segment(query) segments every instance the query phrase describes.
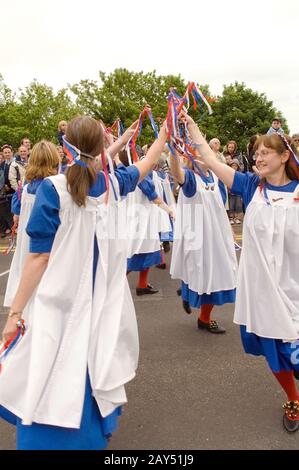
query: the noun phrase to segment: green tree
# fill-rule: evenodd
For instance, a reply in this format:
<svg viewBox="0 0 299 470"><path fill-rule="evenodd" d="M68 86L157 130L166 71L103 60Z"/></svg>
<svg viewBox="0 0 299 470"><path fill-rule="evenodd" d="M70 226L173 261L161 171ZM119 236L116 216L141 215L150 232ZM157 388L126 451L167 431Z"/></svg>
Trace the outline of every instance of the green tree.
<svg viewBox="0 0 299 470"><path fill-rule="evenodd" d="M22 90L19 98L20 102L19 110L22 127L27 130L25 133L34 143L44 138L56 142L57 127L60 120L68 120L78 114L78 109L74 104L68 94L67 89L62 89L55 93L52 87L33 81L29 86Z"/></svg>
<svg viewBox="0 0 299 470"><path fill-rule="evenodd" d="M209 139L217 136L221 141L223 145L229 140L235 140L238 144L239 149L245 150L250 137L255 134L262 134L266 133L271 124L272 120L274 116L279 116L282 122L282 126L287 133L288 129L286 121L282 114L273 106L273 102L269 101L264 93L260 94L246 87L244 83L237 82L224 87L223 93L213 105L213 115L204 122L206 132Z"/></svg>
<svg viewBox="0 0 299 470"><path fill-rule="evenodd" d="M83 80L76 84L71 86L70 89L76 97L76 105L80 110L103 120L107 125L111 125L119 117L127 128L139 115L146 103L151 106L154 118L158 120L165 118L167 110L167 103L166 99L170 86L175 86L180 94L184 93L186 84L180 76L175 76L171 75L163 76L157 75L155 71L149 73L137 72L131 72L125 69L117 69L112 73L107 75L103 72L99 72L100 80L99 84L93 81L87 80ZM146 121L140 141L142 143L146 141L153 140L153 133L149 123Z"/></svg>
<svg viewBox="0 0 299 470"><path fill-rule="evenodd" d="M20 143L21 138L25 135L25 129L20 122L19 105L16 100L16 96L9 87L5 84L2 76L0 74L0 145L7 143L11 145L16 149Z"/></svg>

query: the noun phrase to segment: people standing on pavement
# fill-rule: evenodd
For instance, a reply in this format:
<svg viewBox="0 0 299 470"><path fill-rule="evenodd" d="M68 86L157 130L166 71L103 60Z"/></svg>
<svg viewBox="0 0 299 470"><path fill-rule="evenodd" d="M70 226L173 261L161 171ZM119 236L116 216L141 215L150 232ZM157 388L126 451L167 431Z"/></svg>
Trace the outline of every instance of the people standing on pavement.
<svg viewBox="0 0 299 470"><path fill-rule="evenodd" d="M11 230L13 225L13 219L11 211L11 201L14 191L11 187L8 175L10 166L13 160L13 156L12 147L6 144L1 147L3 159L0 165L0 228L1 238L5 238L11 234Z"/></svg>
<svg viewBox="0 0 299 470"><path fill-rule="evenodd" d="M292 144L296 151L297 155L299 155L299 133L295 134L293 134L292 139Z"/></svg>
<svg viewBox="0 0 299 470"><path fill-rule="evenodd" d="M237 151L237 143L233 140L229 140L226 145L226 149L223 153L224 156L226 160L227 165L231 165L234 159L238 159L240 168L240 171L244 172L244 167L243 158L241 153Z"/></svg>
<svg viewBox="0 0 299 470"><path fill-rule="evenodd" d="M134 377L138 358L138 339L135 313L126 278L126 251L122 252L122 243L113 243L113 251L110 246L111 236L103 237L104 224L107 219L107 173L96 171L96 157L104 154L102 125L91 117L77 117L70 122L67 129L65 145L74 162L66 173L44 179L38 190L26 231L30 238L30 249L16 294L12 302L3 334L5 342L16 333L20 321L24 319L27 326L24 336L6 358L0 376L0 401L2 415L17 424L17 449L101 449L106 447L108 438L116 427L121 405L127 402L124 385ZM109 192L109 198L113 199L115 193L125 197L143 179L157 161L166 141L166 132L164 126L145 159L127 168L115 169L115 184ZM132 135L135 128L129 128L114 146L121 148Z"/></svg>
<svg viewBox="0 0 299 470"><path fill-rule="evenodd" d="M233 224L239 225L241 224L242 212L242 199L239 195L233 194L230 190L229 192L229 217L231 225L235 225ZM236 171L240 171L240 165L238 159L233 159L233 160L230 166L232 168Z"/></svg>
<svg viewBox="0 0 299 470"><path fill-rule="evenodd" d="M222 163L226 164L226 160L224 156L220 151L221 144L219 139L218 138L214 138L209 141L209 145L213 151L218 161L219 161Z"/></svg>
<svg viewBox="0 0 299 470"><path fill-rule="evenodd" d="M290 145L290 139L278 133L259 137L255 144L256 164L260 176L248 173L242 174L216 161L204 138L193 120L187 116L188 127L193 141L201 156L201 160L235 193L243 197L244 204L247 208L243 224L243 243L238 276L237 293L234 322L240 325L242 342L246 353L265 357L273 374L287 395L288 400L284 407L283 424L287 431L292 432L299 430L299 393L294 382L294 374L299 378L299 266L298 262L299 230L299 160Z"/></svg>
<svg viewBox="0 0 299 470"><path fill-rule="evenodd" d="M18 150L18 154L15 159L10 165L9 170L9 174L8 176L11 188L15 191L17 191L19 186L24 183L26 167L28 163L29 153L28 147L21 145Z"/></svg>

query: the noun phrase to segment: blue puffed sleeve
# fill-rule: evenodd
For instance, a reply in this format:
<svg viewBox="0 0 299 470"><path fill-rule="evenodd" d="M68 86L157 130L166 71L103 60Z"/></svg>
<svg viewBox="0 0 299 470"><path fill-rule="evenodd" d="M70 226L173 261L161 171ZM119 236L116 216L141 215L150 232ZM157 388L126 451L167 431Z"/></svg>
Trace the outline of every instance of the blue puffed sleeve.
<svg viewBox="0 0 299 470"><path fill-rule="evenodd" d="M20 215L22 199L23 187L21 187L20 192L20 194L17 190L13 195L11 205L11 209L12 213L16 215ZM28 194L32 194L35 195L37 191L38 188L43 180L41 179L36 179L31 182L27 184L27 190Z"/></svg>
<svg viewBox="0 0 299 470"><path fill-rule="evenodd" d="M45 179L40 185L36 193L36 198L26 230L27 233L30 238L30 253L47 253L51 251L54 239L58 228L60 224L59 212L60 206L60 202L58 194L51 180Z"/></svg>
<svg viewBox="0 0 299 470"><path fill-rule="evenodd" d="M197 188L195 176L193 171L188 169L184 169L185 173L185 180L183 184L184 185L181 185L183 192L186 197L192 197L195 195Z"/></svg>
<svg viewBox="0 0 299 470"><path fill-rule="evenodd" d="M126 167L123 165L118 165L115 171L115 175L117 179L119 184L120 194L122 196L126 196L129 192L133 192L135 190L140 177L140 173L137 167L133 165Z"/></svg>
<svg viewBox="0 0 299 470"><path fill-rule="evenodd" d="M227 193L224 183L220 180L218 180L218 184L221 195L223 202L224 206L226 203L227 197Z"/></svg>
<svg viewBox="0 0 299 470"><path fill-rule="evenodd" d="M158 198L158 194L156 192L154 183L150 175L147 175L138 185L138 186L145 196L151 201L152 201Z"/></svg>
<svg viewBox="0 0 299 470"><path fill-rule="evenodd" d="M236 171L235 174L233 184L231 188L231 193L241 196L243 200L245 207L247 207L251 200L259 184L260 180L258 176L253 173L243 173Z"/></svg>
<svg viewBox="0 0 299 470"><path fill-rule="evenodd" d="M19 216L20 215L21 207L21 200L23 189L23 188L20 189L20 193L19 195L19 191L15 191L15 192L12 197L11 204L11 212L14 214Z"/></svg>

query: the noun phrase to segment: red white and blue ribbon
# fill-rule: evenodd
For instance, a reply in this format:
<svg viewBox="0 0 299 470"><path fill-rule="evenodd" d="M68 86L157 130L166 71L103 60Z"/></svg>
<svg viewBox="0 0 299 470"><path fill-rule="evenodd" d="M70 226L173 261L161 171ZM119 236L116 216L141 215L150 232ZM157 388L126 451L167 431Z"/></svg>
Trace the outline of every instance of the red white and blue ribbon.
<svg viewBox="0 0 299 470"><path fill-rule="evenodd" d="M295 163L297 168L299 169L299 159L296 154L291 147L291 146L284 135L280 132L277 132L277 136L278 134L279 136L284 143L286 147L290 152L292 159Z"/></svg>
<svg viewBox="0 0 299 470"><path fill-rule="evenodd" d="M174 87L171 87L168 97L168 109L166 121L167 125L168 141L168 146L172 154L175 154L175 149L179 154L188 158L192 163L196 172L199 174L203 181L207 184L209 183L209 179L195 161L196 153L192 146L191 140L186 123L182 122L179 122L179 114L183 109L186 113L190 106L189 94L192 96L195 109L204 103L208 108L209 114L211 114L212 110L207 100L194 82L190 82L183 97L179 95Z"/></svg>
<svg viewBox="0 0 299 470"><path fill-rule="evenodd" d="M116 137L118 138L122 136L125 130L125 129L120 119L118 118L111 126L106 129L106 131L111 133Z"/></svg>
<svg viewBox="0 0 299 470"><path fill-rule="evenodd" d="M9 340L4 343L0 345L0 374L1 372L3 363L8 355L17 344L18 344L25 332L25 324L23 319L21 319L22 326L18 328L14 335Z"/></svg>
<svg viewBox="0 0 299 470"><path fill-rule="evenodd" d="M264 199L266 202L268 206L272 206L271 205L267 191L266 185L264 183L260 183L259 186L259 190L261 195Z"/></svg>
<svg viewBox="0 0 299 470"><path fill-rule="evenodd" d="M204 105L207 107L209 114L212 114L212 109L207 99L203 94L199 88L195 83L196 82L189 82L187 89L181 102L178 109L178 113L179 112L183 109L184 105L188 110L190 106L190 100L189 96L192 95L191 96L193 100L193 107L196 111L197 107L200 107Z"/></svg>
<svg viewBox="0 0 299 470"><path fill-rule="evenodd" d="M142 131L143 123L147 115L149 119L156 139L158 136L158 129L152 114L151 108L147 104L139 115L138 124L133 135L126 145L126 150L128 155L128 159L130 164L137 162L139 158L136 149L136 142Z"/></svg>
<svg viewBox="0 0 299 470"><path fill-rule="evenodd" d="M18 225L14 224L11 230L11 234L8 241L8 246L4 252L4 253L2 254L7 255L11 252L15 245L16 239L16 234L17 226Z"/></svg>
<svg viewBox="0 0 299 470"><path fill-rule="evenodd" d="M68 166L72 166L75 164L77 164L85 168L87 168L88 165L84 162L81 161L81 154L82 152L73 145L68 142L65 137L65 136L62 137L63 141L63 148L68 160ZM92 157L90 156L90 158L94 158ZM86 156L86 154L83 155Z"/></svg>

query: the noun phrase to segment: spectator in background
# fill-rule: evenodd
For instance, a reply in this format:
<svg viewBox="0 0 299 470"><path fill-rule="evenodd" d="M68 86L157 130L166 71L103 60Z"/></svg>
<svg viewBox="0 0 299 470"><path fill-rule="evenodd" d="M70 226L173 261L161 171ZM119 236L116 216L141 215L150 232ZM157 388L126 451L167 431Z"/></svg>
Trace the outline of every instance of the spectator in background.
<svg viewBox="0 0 299 470"><path fill-rule="evenodd" d="M241 224L242 212L243 208L242 207L242 199L241 197L236 195L229 192L229 216L231 225L237 224L237 225ZM236 171L240 171L240 166L239 162L237 158L234 158L230 167Z"/></svg>
<svg viewBox="0 0 299 470"><path fill-rule="evenodd" d="M268 130L267 133L267 135L271 135L277 133L285 134L282 128L281 127L281 122L280 118L276 117L274 118L273 118L271 126Z"/></svg>
<svg viewBox="0 0 299 470"><path fill-rule="evenodd" d="M221 144L219 139L217 138L212 138L209 143L210 148L212 149L218 161L222 163L226 163L226 160L222 153L220 152L220 148Z"/></svg>
<svg viewBox="0 0 299 470"><path fill-rule="evenodd" d="M18 154L13 162L10 164L8 177L11 188L15 191L17 191L18 187L20 181L24 183L25 173L25 169L28 162L29 154L28 148L23 145L21 145L18 150Z"/></svg>
<svg viewBox="0 0 299 470"><path fill-rule="evenodd" d="M143 151L141 146L137 144L136 147L136 151L138 155L139 158L143 157L144 155Z"/></svg>
<svg viewBox="0 0 299 470"><path fill-rule="evenodd" d="M66 154L65 156L63 148L61 145L57 145L56 148L58 152L59 156L60 163L59 165L59 169L58 173L64 173L67 167L68 160L67 159Z"/></svg>
<svg viewBox="0 0 299 470"><path fill-rule="evenodd" d="M57 138L60 145L63 146L63 139L62 139L66 132L67 128L67 121L60 121L58 125L58 129Z"/></svg>
<svg viewBox="0 0 299 470"><path fill-rule="evenodd" d="M10 164L13 160L13 156L12 147L6 143L1 149L2 159L0 165L0 228L1 238L3 238L10 234L13 223L13 220L11 210L11 200L13 192L14 192L10 185L8 177Z"/></svg>
<svg viewBox="0 0 299 470"><path fill-rule="evenodd" d="M22 146L26 147L28 151L28 155L30 155L31 149L31 142L29 138L28 137L24 137L21 141L21 146Z"/></svg>
<svg viewBox="0 0 299 470"><path fill-rule="evenodd" d="M247 153L248 167L248 171L250 172L254 172L253 166L254 168L255 166L255 153L254 146L256 141L259 136L260 135L252 135L247 146Z"/></svg>
<svg viewBox="0 0 299 470"><path fill-rule="evenodd" d="M226 150L223 154L226 160L226 163L230 166L235 158L236 159L237 159L239 163L239 167L242 173L244 169L244 165L242 159L242 155L238 152L237 151L237 144L235 141L231 140L227 142L226 146Z"/></svg>
<svg viewBox="0 0 299 470"><path fill-rule="evenodd" d="M297 155L299 152L299 133L292 135L292 143L294 147L296 149Z"/></svg>

